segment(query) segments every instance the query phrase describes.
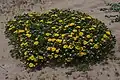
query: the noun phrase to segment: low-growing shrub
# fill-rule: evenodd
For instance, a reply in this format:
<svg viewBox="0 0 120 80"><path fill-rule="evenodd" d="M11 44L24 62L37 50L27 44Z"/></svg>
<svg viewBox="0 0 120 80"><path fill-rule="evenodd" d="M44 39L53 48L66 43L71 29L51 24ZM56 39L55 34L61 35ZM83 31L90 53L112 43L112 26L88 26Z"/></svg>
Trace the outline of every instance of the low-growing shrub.
<svg viewBox="0 0 120 80"><path fill-rule="evenodd" d="M118 3L113 3L107 4L110 6L110 10L114 12L120 12L120 2Z"/></svg>
<svg viewBox="0 0 120 80"><path fill-rule="evenodd" d="M110 19L112 23L116 22L120 22L120 2L118 3L109 3L105 5L110 6L109 8L101 8L100 11L111 12L118 12L118 15L112 14L114 15L105 15L105 17L110 18Z"/></svg>
<svg viewBox="0 0 120 80"><path fill-rule="evenodd" d="M5 32L6 36L10 39L9 43L13 45L13 50L11 50L12 56L24 62L27 66L27 67L34 68L39 65L42 66L46 64L50 64L53 62L58 63L56 64L63 63L68 64L76 62L78 64L86 62L90 63L91 62L95 62L103 60L110 52L114 47L115 43L115 38L111 33L111 32L105 25L105 24L98 20L84 13L79 12L79 11L52 9L51 11L44 13L40 14L35 12L21 15L17 16L15 16L13 20L8 21Z"/></svg>

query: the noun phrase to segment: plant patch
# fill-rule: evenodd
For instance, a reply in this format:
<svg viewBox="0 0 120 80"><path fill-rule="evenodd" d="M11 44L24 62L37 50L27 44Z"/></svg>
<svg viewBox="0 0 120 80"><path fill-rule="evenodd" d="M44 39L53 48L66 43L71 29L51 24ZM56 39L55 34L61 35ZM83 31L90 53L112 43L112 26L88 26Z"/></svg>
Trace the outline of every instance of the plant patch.
<svg viewBox="0 0 120 80"><path fill-rule="evenodd" d="M8 21L6 25L6 29L5 31L6 37L10 39L10 44L13 45L13 49L10 51L13 58L19 59L26 64L26 67L32 68L41 67L44 65L55 63L56 64L72 64L72 66L75 62L76 64L85 63L95 62L103 60L110 52L114 47L116 42L115 38L116 37L112 35L111 31L107 28L105 24L97 19L93 18L87 14L86 13L82 13L78 11L72 10L65 10L53 9L49 11L41 14L33 12L34 13L29 13L17 16L15 16L13 20Z"/></svg>

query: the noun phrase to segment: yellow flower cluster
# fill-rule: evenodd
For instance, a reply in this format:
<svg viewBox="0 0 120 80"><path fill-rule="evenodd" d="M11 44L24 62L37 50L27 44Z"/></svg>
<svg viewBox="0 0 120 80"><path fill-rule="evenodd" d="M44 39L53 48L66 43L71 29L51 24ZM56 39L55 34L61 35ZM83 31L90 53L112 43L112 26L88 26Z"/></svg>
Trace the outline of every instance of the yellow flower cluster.
<svg viewBox="0 0 120 80"><path fill-rule="evenodd" d="M35 40L34 45L38 45L39 43L40 42L36 41Z"/></svg>
<svg viewBox="0 0 120 80"><path fill-rule="evenodd" d="M59 53L60 49L56 49L55 47L47 47L47 51L51 51L54 52Z"/></svg>
<svg viewBox="0 0 120 80"><path fill-rule="evenodd" d="M62 39L60 39L50 38L49 37L48 42L56 42L61 43L62 41Z"/></svg>
<svg viewBox="0 0 120 80"><path fill-rule="evenodd" d="M95 19L88 15L81 13L78 14L70 11L54 9L54 10L44 14L32 13L25 14L20 16L16 16L14 20L8 22L6 29L7 35L10 39L12 43L12 40L15 46L16 46L15 51L19 51L19 54L23 56L19 56L20 59L25 59L22 61L26 61L25 63L31 68L37 67L36 66L50 61L47 60L51 60L52 62L52 59L60 62L66 62L64 63L70 62L77 57L80 59L87 59L88 56L88 62L90 57L91 60L93 56L92 51L94 54L95 55L100 55L99 51L100 52L103 52L108 51L103 49L112 49L115 43L115 40L111 33L111 31L107 29L103 23ZM100 26L96 26L99 24L100 24Z"/></svg>

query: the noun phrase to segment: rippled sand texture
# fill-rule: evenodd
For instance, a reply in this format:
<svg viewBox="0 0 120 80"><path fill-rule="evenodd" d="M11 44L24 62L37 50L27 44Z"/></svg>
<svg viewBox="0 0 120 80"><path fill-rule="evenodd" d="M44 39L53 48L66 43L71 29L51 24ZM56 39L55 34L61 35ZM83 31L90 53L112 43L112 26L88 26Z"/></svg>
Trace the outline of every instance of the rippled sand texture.
<svg viewBox="0 0 120 80"><path fill-rule="evenodd" d="M119 47L120 43L120 23L110 23L110 20L106 18L105 17L106 14L119 14L117 13L107 13L99 11L100 8L107 7L105 4L107 2L117 2L120 0L0 0L0 80L120 80L120 51ZM11 46L8 46L8 39L5 39L4 33L5 27L4 27L7 20L13 18L13 15L25 13L30 11L43 12L53 8L72 9L81 11L87 13L95 18L97 18L102 21L111 29L117 40L117 44L115 50L116 50L115 54L117 57L117 59L115 60L108 60L106 64L100 64L93 66L92 66L90 71L83 72L75 71L72 67L66 68L57 68L53 69L49 67L47 67L41 70L42 71L31 72L27 72L19 60L12 59L10 56L9 49L10 51Z"/></svg>

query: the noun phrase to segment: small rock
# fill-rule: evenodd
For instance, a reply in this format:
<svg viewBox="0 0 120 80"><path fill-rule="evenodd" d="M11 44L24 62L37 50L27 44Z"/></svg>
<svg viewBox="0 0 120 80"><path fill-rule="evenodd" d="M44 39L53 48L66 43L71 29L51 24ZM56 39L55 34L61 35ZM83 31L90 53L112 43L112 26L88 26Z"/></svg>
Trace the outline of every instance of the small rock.
<svg viewBox="0 0 120 80"><path fill-rule="evenodd" d="M8 75L7 77L4 78L7 79L8 79Z"/></svg>
<svg viewBox="0 0 120 80"><path fill-rule="evenodd" d="M73 79L76 79L80 77L80 73L78 72L74 72L73 74L72 72Z"/></svg>

